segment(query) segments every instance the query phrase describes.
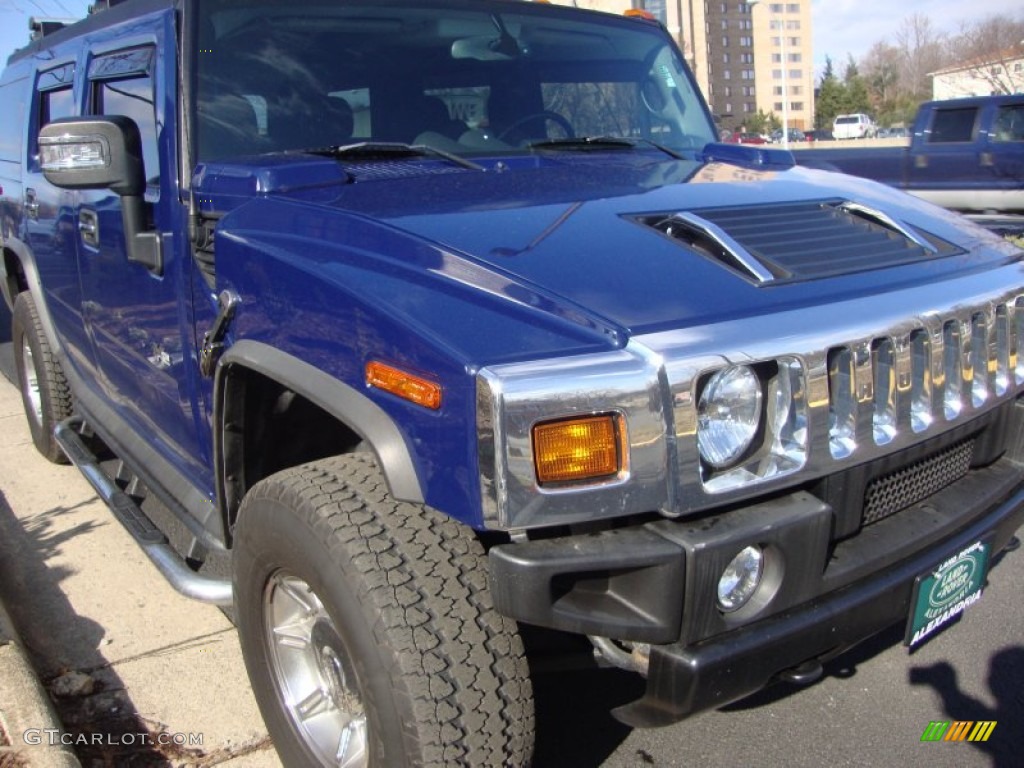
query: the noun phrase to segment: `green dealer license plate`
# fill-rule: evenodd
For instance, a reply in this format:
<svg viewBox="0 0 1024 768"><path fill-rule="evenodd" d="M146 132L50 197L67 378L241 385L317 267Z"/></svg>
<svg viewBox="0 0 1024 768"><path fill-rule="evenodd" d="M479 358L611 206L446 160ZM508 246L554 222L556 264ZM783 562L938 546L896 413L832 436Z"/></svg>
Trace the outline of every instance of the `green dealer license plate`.
<svg viewBox="0 0 1024 768"><path fill-rule="evenodd" d="M941 628L952 621L971 605L980 599L986 575L991 544L987 541L979 541L947 559L934 570L917 577L914 587L911 612L904 643L912 648L921 644Z"/></svg>

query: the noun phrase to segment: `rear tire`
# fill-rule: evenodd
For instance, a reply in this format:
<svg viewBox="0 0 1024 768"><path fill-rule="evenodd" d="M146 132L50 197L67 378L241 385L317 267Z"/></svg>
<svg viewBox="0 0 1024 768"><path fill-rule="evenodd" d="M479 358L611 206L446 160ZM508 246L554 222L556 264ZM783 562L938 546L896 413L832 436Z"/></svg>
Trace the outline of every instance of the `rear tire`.
<svg viewBox="0 0 1024 768"><path fill-rule="evenodd" d="M254 485L239 510L234 557L234 589L242 650L258 704L283 763L289 766L522 766L530 763L534 732L532 692L523 646L515 624L495 612L487 589L486 555L471 531L427 507L391 500L378 467L370 454L350 454L283 471Z"/></svg>
<svg viewBox="0 0 1024 768"><path fill-rule="evenodd" d="M70 389L59 362L53 353L45 334L32 296L27 292L21 292L15 300L12 324L12 336L17 380L33 441L38 451L51 462L65 465L68 461L54 436L54 427L72 414L72 399Z"/></svg>

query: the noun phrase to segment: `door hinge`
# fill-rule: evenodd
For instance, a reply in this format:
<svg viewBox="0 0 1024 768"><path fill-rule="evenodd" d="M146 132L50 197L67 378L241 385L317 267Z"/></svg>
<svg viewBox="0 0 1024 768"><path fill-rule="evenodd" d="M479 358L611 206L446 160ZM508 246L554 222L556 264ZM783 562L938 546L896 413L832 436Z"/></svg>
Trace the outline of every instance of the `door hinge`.
<svg viewBox="0 0 1024 768"><path fill-rule="evenodd" d="M224 339L229 325L241 300L236 294L228 290L223 290L218 298L219 312L211 327L204 335L202 346L200 352L200 370L203 376L211 377L215 371L217 362L224 348Z"/></svg>

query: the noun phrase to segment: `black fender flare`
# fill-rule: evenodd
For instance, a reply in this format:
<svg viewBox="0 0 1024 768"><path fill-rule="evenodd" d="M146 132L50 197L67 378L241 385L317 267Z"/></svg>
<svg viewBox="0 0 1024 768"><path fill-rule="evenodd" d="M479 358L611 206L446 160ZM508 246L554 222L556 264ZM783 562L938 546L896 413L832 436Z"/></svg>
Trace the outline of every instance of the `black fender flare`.
<svg viewBox="0 0 1024 768"><path fill-rule="evenodd" d="M26 244L19 239L8 238L3 241L3 249L12 253L19 263L23 271L28 290L34 299L39 318L51 349L61 362L64 362L64 350L57 334L49 312L48 306L44 300L42 286L34 256ZM13 276L8 274L6 266L6 257L0 259L0 290L7 305L12 311L16 295L11 289Z"/></svg>
<svg viewBox="0 0 1024 768"><path fill-rule="evenodd" d="M230 515L241 503L240 493L228 481L229 471L226 440L225 418L229 410L226 400L229 379L233 370L241 368L261 374L305 398L336 418L363 438L376 456L392 496L396 499L416 503L424 503L424 495L413 457L401 432L391 417L364 394L324 371L292 355L265 343L251 340L241 340L232 345L218 362L214 386L213 440L217 493L226 526Z"/></svg>

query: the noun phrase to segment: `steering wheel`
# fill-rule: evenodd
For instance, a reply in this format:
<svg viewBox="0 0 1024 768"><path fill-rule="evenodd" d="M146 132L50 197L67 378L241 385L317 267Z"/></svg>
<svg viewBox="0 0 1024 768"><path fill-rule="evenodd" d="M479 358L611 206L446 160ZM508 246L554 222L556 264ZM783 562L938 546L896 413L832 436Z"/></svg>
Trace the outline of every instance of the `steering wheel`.
<svg viewBox="0 0 1024 768"><path fill-rule="evenodd" d="M575 138L575 133L570 122L563 116L559 113L547 110L543 110L520 117L504 128L497 136L498 139L504 141L508 135L516 129L531 122L537 121L541 121L545 122L550 121L556 123L565 133L567 138Z"/></svg>

